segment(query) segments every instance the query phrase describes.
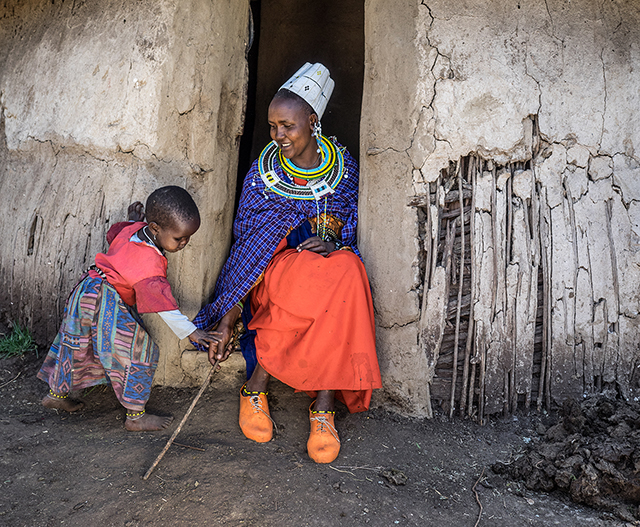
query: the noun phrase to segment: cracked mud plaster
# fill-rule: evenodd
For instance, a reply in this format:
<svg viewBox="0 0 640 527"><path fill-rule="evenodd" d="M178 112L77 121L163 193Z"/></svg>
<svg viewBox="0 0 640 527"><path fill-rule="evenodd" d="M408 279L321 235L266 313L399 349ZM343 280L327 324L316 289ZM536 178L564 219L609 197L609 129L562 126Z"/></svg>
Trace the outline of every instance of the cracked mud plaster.
<svg viewBox="0 0 640 527"><path fill-rule="evenodd" d="M559 141L572 134L580 144L610 155L621 151L633 157L633 145L638 143L637 111L640 95L628 85L632 79L638 82L640 73L632 66L640 59L637 45L638 30L634 23L638 18L638 8L631 6L611 8L592 1L585 0L568 5L553 1L523 5L517 10L509 9L496 3L468 2L463 10L456 2L423 2L425 34L423 46L417 45L416 53L422 57L423 79L432 74L427 97L417 93L417 104L433 110L435 130L428 142L414 142L418 151L411 157L415 167L423 170L423 179L432 182L446 162L477 152L501 164L527 157L527 152L518 151L522 134L521 124L528 115L538 115L541 129L551 141ZM428 57L426 44L435 58ZM421 150L429 153L424 160Z"/></svg>
<svg viewBox="0 0 640 527"><path fill-rule="evenodd" d="M531 162L529 171L479 174L473 189L475 204L475 233L477 332L476 345L487 351L485 398L488 412L500 411L504 397L512 405L531 398L531 356L522 358L510 348L530 348L536 302L532 303L538 268L544 275L548 357L539 397L550 401L613 385L626 396L638 389L634 366L639 360L638 314L640 299L634 286L640 277L640 177L637 145L640 140L640 93L631 86L640 83L640 9L636 6L605 5L588 0L569 4L548 0L508 9L499 3L467 2L463 8L455 2L422 1L420 12L423 20L415 24L425 35L415 44L425 84L416 93L417 117L407 152L412 165L411 177L415 195L428 195L445 169L471 155L502 167ZM441 295L424 287L424 295ZM424 210L434 216L434 205Z"/></svg>
<svg viewBox="0 0 640 527"><path fill-rule="evenodd" d="M203 225L183 252L169 256L169 282L183 312L192 317L209 297L230 242L234 192L237 157L236 138L242 127L246 74L244 62L230 62L227 56L243 56L248 3L189 0L178 2L142 0L134 4L108 0L99 4L32 1L0 6L0 206L6 213L1 220L4 242L0 247L0 317L29 325L41 344L51 343L57 331L66 298L83 271L92 263L95 254L106 249L105 233L114 222L125 220L128 203L144 199L157 187L176 183L190 191L199 206ZM176 385L185 379L180 362L181 350L174 335L153 314L145 321L162 351L155 382Z"/></svg>
<svg viewBox="0 0 640 527"><path fill-rule="evenodd" d="M469 238L470 262L464 265L470 269L471 335L463 327L469 353L457 362L461 372L467 360L479 367L473 380L481 389L479 400L470 399L479 416L533 405L542 406L612 387L626 397L640 396L640 386L635 369L639 359L640 333L640 294L637 288L640 278L640 243L636 203L639 188L617 185L613 160L608 156L592 156L585 146L569 141L531 149L539 152L532 161L501 167L492 162L482 161L480 155L458 161L431 186L431 199L423 201L427 224L444 226L445 218L456 218L442 208L445 202L458 200L455 181L461 170L472 201ZM419 340L428 362L427 383L447 375L438 361L451 362L452 342L446 336L452 326L455 309L461 293L455 283L456 272L450 270L441 231L426 228L422 231L431 241L424 240L426 263ZM636 172L619 176L624 180L635 181L640 177L640 169ZM458 387L456 394L458 408L465 405ZM626 170L636 167L634 159L626 159ZM432 389L435 398L439 390Z"/></svg>

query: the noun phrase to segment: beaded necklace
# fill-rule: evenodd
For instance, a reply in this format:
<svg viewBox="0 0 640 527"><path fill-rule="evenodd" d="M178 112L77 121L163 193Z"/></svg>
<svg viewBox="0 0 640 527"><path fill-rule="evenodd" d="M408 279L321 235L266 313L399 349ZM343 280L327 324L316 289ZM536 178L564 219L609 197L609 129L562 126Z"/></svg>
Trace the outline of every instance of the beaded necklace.
<svg viewBox="0 0 640 527"><path fill-rule="evenodd" d="M314 200L318 201L327 194L332 194L340 182L343 176L344 168L344 158L342 152L326 137L321 135L318 144L321 155L321 162L319 167L308 169L299 168L283 156L280 149L275 142L269 143L263 150L258 159L259 174L267 188L277 194L291 199ZM286 182L279 177L276 170L276 166L280 166L291 178L295 177L307 180L308 184L304 186ZM265 191L265 198L269 199ZM344 174L346 179L349 174ZM255 181L251 184L255 186Z"/></svg>
<svg viewBox="0 0 640 527"><path fill-rule="evenodd" d="M316 223L317 235L327 242L326 226L327 220L327 197L332 194L342 179L343 175L346 180L348 176L344 169L344 158L341 149L337 148L333 141L319 133L318 150L321 155L321 161L319 166L311 169L305 169L298 167L283 155L275 140L266 146L261 153L258 160L259 174L266 187L264 194L265 199L269 199L266 190L272 191L281 196L292 199L315 200L316 208ZM276 170L277 165L291 178L293 183L288 183L279 177ZM324 212L321 232L320 215L320 201L324 197ZM307 185L296 185L294 178L307 180ZM256 185L254 180L251 185Z"/></svg>

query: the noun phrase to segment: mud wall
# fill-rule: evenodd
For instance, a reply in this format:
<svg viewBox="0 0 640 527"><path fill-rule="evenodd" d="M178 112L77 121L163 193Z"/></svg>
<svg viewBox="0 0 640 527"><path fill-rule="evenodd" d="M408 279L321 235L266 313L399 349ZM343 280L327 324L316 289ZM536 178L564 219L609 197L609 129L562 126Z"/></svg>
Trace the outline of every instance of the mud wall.
<svg viewBox="0 0 640 527"><path fill-rule="evenodd" d="M414 415L432 415L435 407L477 416L524 407L545 407L568 396L609 389L635 398L638 387L640 236L638 143L640 131L640 12L636 2L542 1L524 2L365 1L365 69L360 136L361 169L360 242L373 288L384 390L376 395L378 401ZM105 249L104 235L109 225L125 218L126 205L161 185L177 183L192 191L202 211L203 225L185 251L169 257L169 278L182 309L191 317L208 298L230 244L237 157L245 104L248 1L45 2L8 0L0 8L0 254L0 316L29 324L41 341L55 335L67 293L95 253ZM173 385L193 382L206 365L182 346L155 316L147 320L163 351L156 382Z"/></svg>
<svg viewBox="0 0 640 527"><path fill-rule="evenodd" d="M635 2L556 1L512 2L368 1L365 5L365 75L361 137L362 167L360 241L374 290L379 350L385 390L379 397L412 414L430 416L436 406L451 414L458 411L477 415L552 404L567 397L611 388L630 398L638 391L640 243L640 159L635 149L640 143L640 8Z"/></svg>
<svg viewBox="0 0 640 527"><path fill-rule="evenodd" d="M135 199L143 201L154 188L171 183L183 186L193 194L202 214L202 225L184 252L169 256L169 279L182 310L192 317L207 299L229 248L237 163L237 140L242 131L246 78L245 49L248 39L248 1L183 0L179 2L158 0L86 2L8 1L0 4L0 233L0 313L5 320L19 320L31 327L41 342L54 336L70 289L97 252L105 249L105 233L111 223L126 219L126 206ZM179 341L154 314L147 321L163 352L155 381L166 385L184 382Z"/></svg>

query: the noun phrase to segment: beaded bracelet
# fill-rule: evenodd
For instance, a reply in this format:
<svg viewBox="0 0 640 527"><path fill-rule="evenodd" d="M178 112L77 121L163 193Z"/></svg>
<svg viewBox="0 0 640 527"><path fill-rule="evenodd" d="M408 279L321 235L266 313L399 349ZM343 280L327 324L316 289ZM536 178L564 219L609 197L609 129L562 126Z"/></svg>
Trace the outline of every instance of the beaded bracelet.
<svg viewBox="0 0 640 527"><path fill-rule="evenodd" d="M141 412L133 413L131 413L127 412L126 415L127 418L132 420L136 420L140 418L145 414L146 410L142 410Z"/></svg>
<svg viewBox="0 0 640 527"><path fill-rule="evenodd" d="M335 413L335 411L321 411L311 410L311 414L330 414L334 415Z"/></svg>
<svg viewBox="0 0 640 527"><path fill-rule="evenodd" d="M252 391L248 391L246 388L246 383L242 388L242 392L243 396L263 395L267 396L269 392Z"/></svg>
<svg viewBox="0 0 640 527"><path fill-rule="evenodd" d="M68 398L68 393L66 394L61 395L57 394L51 390L49 390L49 396L58 399L63 399Z"/></svg>
<svg viewBox="0 0 640 527"><path fill-rule="evenodd" d="M243 304L242 300L237 300L239 301L235 304L239 307L241 312L242 312L244 307L244 302Z"/></svg>

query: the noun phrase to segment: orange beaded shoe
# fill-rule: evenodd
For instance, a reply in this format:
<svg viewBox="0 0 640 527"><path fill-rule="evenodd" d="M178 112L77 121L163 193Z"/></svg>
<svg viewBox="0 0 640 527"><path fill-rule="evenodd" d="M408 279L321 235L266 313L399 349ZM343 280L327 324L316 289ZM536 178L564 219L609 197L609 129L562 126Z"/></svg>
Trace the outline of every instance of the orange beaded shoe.
<svg viewBox="0 0 640 527"><path fill-rule="evenodd" d="M334 425L334 420L335 412L318 412L311 410L316 401L313 401L309 409L309 414L311 426L310 435L307 444L308 453L311 459L317 463L330 463L336 459L340 450L340 440L336 429Z"/></svg>
<svg viewBox="0 0 640 527"><path fill-rule="evenodd" d="M241 388L240 395L240 401L239 424L242 431L247 438L260 443L268 442L272 439L273 433L273 421L270 416L267 399L267 393L263 392L250 392L245 390L246 384Z"/></svg>

